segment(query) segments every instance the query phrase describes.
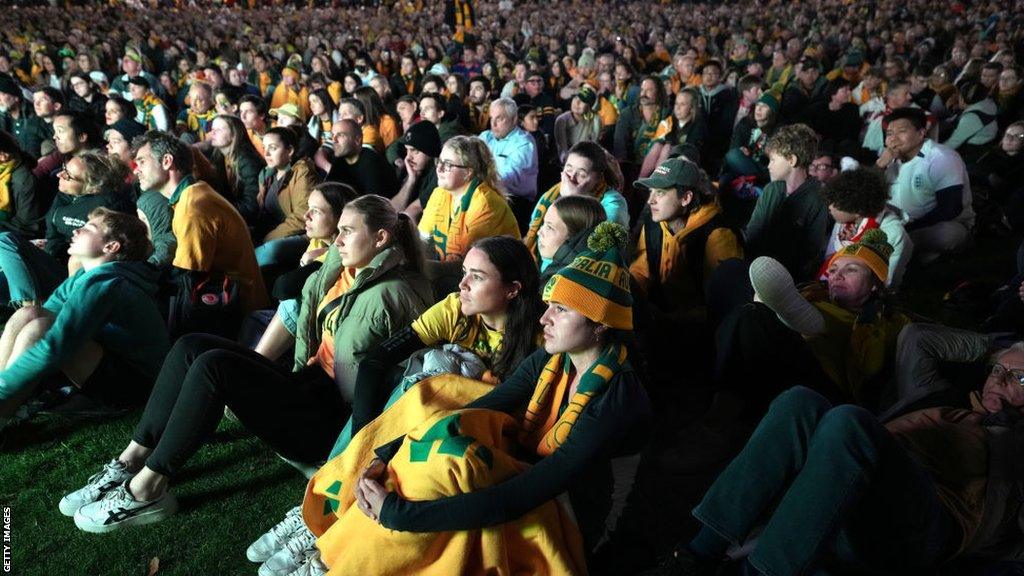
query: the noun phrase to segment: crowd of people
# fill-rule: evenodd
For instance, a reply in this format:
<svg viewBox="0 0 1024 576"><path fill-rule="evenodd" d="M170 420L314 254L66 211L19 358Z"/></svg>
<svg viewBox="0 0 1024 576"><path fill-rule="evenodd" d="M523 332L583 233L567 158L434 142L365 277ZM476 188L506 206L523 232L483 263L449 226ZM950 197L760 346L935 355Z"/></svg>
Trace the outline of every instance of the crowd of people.
<svg viewBox="0 0 1024 576"><path fill-rule="evenodd" d="M906 573L1024 558L1024 272L1024 255L974 331L950 328L918 316L899 289L925 270L973 254L979 237L1012 244L1024 228L1022 26L1013 2L963 3L897 2L575 3L560 7L508 1L406 0L328 7L259 1L211 7L162 2L10 7L0 37L0 301L0 427L13 427L43 411L101 414L145 406L125 449L61 498L57 508L85 532L103 533L169 519L179 507L171 487L223 418L233 418L310 479L303 501L246 550L261 574L599 572L656 433L676 427L669 401L681 387L707 387L714 398L697 423L704 437L739 429L746 441L693 511L695 535L641 568L656 574L800 574L833 569ZM683 434L675 450L700 452L697 437Z"/></svg>

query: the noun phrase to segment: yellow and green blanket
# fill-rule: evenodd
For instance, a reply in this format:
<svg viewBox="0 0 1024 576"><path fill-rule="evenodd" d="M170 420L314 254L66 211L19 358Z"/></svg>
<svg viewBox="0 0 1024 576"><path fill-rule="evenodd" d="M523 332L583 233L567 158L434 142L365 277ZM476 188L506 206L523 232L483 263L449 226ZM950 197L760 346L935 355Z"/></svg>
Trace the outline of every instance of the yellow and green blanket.
<svg viewBox="0 0 1024 576"><path fill-rule="evenodd" d="M426 379L409 389L390 409L358 432L345 452L329 462L309 481L303 505L303 520L318 538L317 545L331 575L350 574L509 574L586 574L582 540L572 518L553 500L512 522L487 528L455 532L414 533L390 530L369 519L355 505L354 489L359 476L373 458L373 449L404 434L404 442L388 466L386 487L410 501L434 500L486 488L524 471L528 466L510 455L519 432L517 422L507 414L489 410L459 408L487 392L492 385L456 376L446 375Z"/></svg>

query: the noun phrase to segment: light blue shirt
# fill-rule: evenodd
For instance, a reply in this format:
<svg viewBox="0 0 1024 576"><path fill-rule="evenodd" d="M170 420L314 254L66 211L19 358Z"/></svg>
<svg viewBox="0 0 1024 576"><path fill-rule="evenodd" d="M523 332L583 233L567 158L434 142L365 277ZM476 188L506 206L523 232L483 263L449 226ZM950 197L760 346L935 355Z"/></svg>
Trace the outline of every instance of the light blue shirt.
<svg viewBox="0 0 1024 576"><path fill-rule="evenodd" d="M537 180L539 169L539 162L536 144L532 136L520 127L516 127L507 135L501 139L496 138L489 129L480 135L494 156L499 179L508 194L534 200L537 195Z"/></svg>

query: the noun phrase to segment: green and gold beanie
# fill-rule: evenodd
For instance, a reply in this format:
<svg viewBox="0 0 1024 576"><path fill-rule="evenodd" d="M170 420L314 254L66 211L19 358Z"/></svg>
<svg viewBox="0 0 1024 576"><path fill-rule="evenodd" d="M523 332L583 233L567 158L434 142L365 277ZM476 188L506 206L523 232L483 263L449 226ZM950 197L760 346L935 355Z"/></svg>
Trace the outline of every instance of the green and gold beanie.
<svg viewBox="0 0 1024 576"><path fill-rule="evenodd" d="M542 297L545 302L555 301L579 312L592 321L617 329L632 330L632 299L630 291L630 273L622 255L628 235L624 226L610 222L603 222L597 226L588 239L588 248L575 258L572 263L556 273L546 285Z"/></svg>

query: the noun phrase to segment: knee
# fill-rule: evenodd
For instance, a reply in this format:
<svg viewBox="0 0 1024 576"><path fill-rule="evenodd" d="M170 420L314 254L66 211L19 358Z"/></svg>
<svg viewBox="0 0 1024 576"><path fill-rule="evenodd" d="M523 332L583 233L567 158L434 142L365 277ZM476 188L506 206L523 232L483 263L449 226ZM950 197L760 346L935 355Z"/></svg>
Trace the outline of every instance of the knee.
<svg viewBox="0 0 1024 576"><path fill-rule="evenodd" d="M829 410L822 419L815 433L815 439L836 447L847 446L858 446L862 448L873 445L875 433L881 426L876 417L864 408L853 405L842 405Z"/></svg>
<svg viewBox="0 0 1024 576"><path fill-rule="evenodd" d="M22 325L27 324L36 320L49 317L49 312L41 306L37 305L31 305L22 307L16 310L8 321L9 324L15 324Z"/></svg>
<svg viewBox="0 0 1024 576"><path fill-rule="evenodd" d="M170 355L174 355L183 356L194 361L199 356L204 352L221 347L222 339L205 333L190 333L179 338L173 347Z"/></svg>
<svg viewBox="0 0 1024 576"><path fill-rule="evenodd" d="M781 414L788 418L794 418L801 414L818 415L824 414L834 409L828 400L821 394L809 388L802 386L793 386L778 395L769 408L770 412L777 415Z"/></svg>
<svg viewBox="0 0 1024 576"><path fill-rule="evenodd" d="M185 380L189 386L198 386L210 392L218 395L224 390L224 386L231 378L221 376L223 374L232 372L231 368L235 356L226 350L218 349L213 349L200 353L192 363L189 369L188 376Z"/></svg>
<svg viewBox="0 0 1024 576"><path fill-rule="evenodd" d="M5 251L17 250L20 240L18 236L11 232L0 232L0 250L7 250Z"/></svg>

